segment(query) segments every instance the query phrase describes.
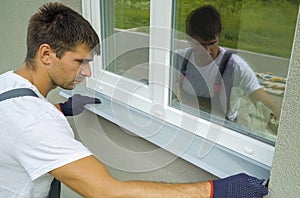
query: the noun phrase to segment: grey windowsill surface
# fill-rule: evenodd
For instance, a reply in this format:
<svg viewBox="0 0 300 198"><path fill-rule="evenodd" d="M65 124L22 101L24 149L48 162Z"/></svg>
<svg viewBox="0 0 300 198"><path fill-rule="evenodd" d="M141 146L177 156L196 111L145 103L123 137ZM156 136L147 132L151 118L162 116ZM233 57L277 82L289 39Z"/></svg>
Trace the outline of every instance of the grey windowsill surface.
<svg viewBox="0 0 300 198"><path fill-rule="evenodd" d="M174 154L200 168L220 178L223 178L227 176L243 172L264 179L269 178L271 167L265 165L233 151L216 144L212 144L200 137L175 126L162 120L152 118L148 115L136 109L130 107L124 103L119 102L107 97L107 96L93 90L85 89L75 89L75 91L63 90L60 93L61 96L67 98L76 93L80 93L83 95L88 95L99 98L102 102L100 105L86 105L86 109L114 123L138 136L140 136L150 142ZM146 130L142 131L140 127L133 127L130 120L134 120L138 123L146 123L150 119L155 126L155 124L162 126L158 132L151 134ZM123 115L121 123L116 117L114 111L118 110L123 111L130 111L130 118L125 113L119 112L118 116ZM205 150L205 146L202 145L207 145L210 150ZM123 120L129 119L128 122Z"/></svg>

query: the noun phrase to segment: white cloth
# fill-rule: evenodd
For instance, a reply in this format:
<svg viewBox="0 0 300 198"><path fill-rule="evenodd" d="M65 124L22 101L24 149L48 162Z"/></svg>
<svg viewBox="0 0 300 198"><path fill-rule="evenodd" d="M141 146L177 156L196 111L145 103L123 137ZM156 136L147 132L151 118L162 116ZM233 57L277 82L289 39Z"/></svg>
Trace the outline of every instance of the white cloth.
<svg viewBox="0 0 300 198"><path fill-rule="evenodd" d="M191 55L185 71L185 77L183 81L182 86L183 91L190 95L194 95L206 98L210 98L214 96L214 83L217 75L219 71L219 66L225 52L224 48L220 47L220 53L214 61L209 64L205 66L200 67L196 64L193 51ZM233 84L232 88L237 87L242 90L244 95L248 96L254 91L260 88L260 86L254 72L246 62L241 58L237 55L233 54L230 58L227 65L231 65L233 68L233 73L227 72L225 71L223 76L224 82L226 78L230 79L233 78ZM175 75L175 79L176 81L179 77L183 61L187 51L190 47L176 50L177 55L173 64L174 68L178 71L174 73ZM230 108L228 114L229 119L234 119L237 115L237 111L239 104L239 100L235 98L230 97ZM231 96L238 95L232 92L231 91Z"/></svg>
<svg viewBox="0 0 300 198"><path fill-rule="evenodd" d="M11 71L0 75L0 93L16 88L26 87L32 89L38 94L40 98L29 96L19 97L10 99L0 102L0 193L0 197L19 197L25 198L46 197L49 191L51 182L54 178L47 172L87 156L91 156L91 152L79 142L74 139L74 134L67 120L61 112L57 110L55 106L47 101L30 82Z"/></svg>

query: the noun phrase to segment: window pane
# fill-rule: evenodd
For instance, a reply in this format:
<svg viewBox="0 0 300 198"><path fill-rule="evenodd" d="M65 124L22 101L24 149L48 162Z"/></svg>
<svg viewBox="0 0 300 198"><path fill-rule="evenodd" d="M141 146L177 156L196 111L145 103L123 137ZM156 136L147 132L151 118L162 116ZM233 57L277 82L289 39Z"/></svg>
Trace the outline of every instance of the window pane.
<svg viewBox="0 0 300 198"><path fill-rule="evenodd" d="M238 0L213 0L209 1L197 0L193 1L185 0L177 0L174 9L173 28L177 31L174 35L173 48L173 55L171 59L172 79L171 77L172 91L170 95L170 105L214 122L225 123L226 127L270 143L274 144L277 133L278 122L284 93L296 22L299 5L297 1L285 0L281 1L273 0L250 0L246 1ZM212 5L216 10L209 8L202 9L189 16L192 11L199 7L208 4ZM230 50L234 55L229 55L228 62L225 64L224 52ZM218 19L216 11L221 14L222 31L219 30ZM224 74L219 68L225 66ZM222 82L218 84L218 76Z"/></svg>
<svg viewBox="0 0 300 198"><path fill-rule="evenodd" d="M106 70L131 79L147 83L149 70L148 66L149 58L149 35L148 35L150 19L150 0L105 0L101 2L101 6L102 22L102 44L104 60L103 64Z"/></svg>

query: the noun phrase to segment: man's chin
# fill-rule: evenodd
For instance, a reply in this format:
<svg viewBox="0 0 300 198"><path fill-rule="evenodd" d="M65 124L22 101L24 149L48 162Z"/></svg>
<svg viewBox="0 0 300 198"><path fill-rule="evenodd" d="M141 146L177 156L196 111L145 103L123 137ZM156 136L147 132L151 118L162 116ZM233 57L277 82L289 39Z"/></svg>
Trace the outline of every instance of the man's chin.
<svg viewBox="0 0 300 198"><path fill-rule="evenodd" d="M83 82L75 81L74 82L61 86L60 87L67 90L72 90L73 89L78 85L82 83Z"/></svg>
<svg viewBox="0 0 300 198"><path fill-rule="evenodd" d="M73 84L65 86L59 86L63 89L68 90L73 90L76 86L76 84Z"/></svg>

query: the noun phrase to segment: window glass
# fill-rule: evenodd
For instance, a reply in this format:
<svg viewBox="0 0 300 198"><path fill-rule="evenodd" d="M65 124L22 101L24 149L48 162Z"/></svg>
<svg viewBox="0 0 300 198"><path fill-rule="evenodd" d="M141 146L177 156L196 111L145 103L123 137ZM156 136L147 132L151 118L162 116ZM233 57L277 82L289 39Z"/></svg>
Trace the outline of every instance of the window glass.
<svg viewBox="0 0 300 198"><path fill-rule="evenodd" d="M150 0L105 0L101 2L101 22L102 26L101 29L102 35L103 63L105 69L116 74L138 81L145 83L148 83L149 63L149 34L148 36L150 19Z"/></svg>
<svg viewBox="0 0 300 198"><path fill-rule="evenodd" d="M211 121L224 123L226 127L272 144L275 142L283 97L286 85L286 81L299 5L298 0L249 0L245 1L241 0L176 0L173 12L173 28L177 31L173 36L171 64L171 79L170 106L174 107ZM190 14L195 8L210 4L215 10L208 6ZM219 29L217 11L220 15L222 29ZM230 51L234 54L229 54L226 60L225 51Z"/></svg>

